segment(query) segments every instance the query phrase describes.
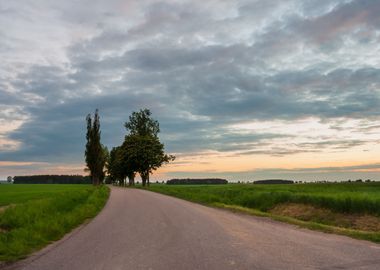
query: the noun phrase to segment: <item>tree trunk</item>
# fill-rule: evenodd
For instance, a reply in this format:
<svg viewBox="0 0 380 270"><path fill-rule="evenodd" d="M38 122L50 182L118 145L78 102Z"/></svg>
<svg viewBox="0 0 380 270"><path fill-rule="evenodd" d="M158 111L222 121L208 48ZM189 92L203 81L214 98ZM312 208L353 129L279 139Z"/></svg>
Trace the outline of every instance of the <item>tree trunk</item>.
<svg viewBox="0 0 380 270"><path fill-rule="evenodd" d="M149 174L147 176L146 172L142 172L144 173L140 173L140 174L142 181L142 185L145 186L146 186L147 181Z"/></svg>
<svg viewBox="0 0 380 270"><path fill-rule="evenodd" d="M129 186L134 186L135 182L134 180L135 176L135 173L131 173L128 177L129 181Z"/></svg>
<svg viewBox="0 0 380 270"><path fill-rule="evenodd" d="M149 188L150 185L149 172L147 175L147 184Z"/></svg>
<svg viewBox="0 0 380 270"><path fill-rule="evenodd" d="M95 176L92 177L93 185L97 186L98 184L99 186L99 178Z"/></svg>

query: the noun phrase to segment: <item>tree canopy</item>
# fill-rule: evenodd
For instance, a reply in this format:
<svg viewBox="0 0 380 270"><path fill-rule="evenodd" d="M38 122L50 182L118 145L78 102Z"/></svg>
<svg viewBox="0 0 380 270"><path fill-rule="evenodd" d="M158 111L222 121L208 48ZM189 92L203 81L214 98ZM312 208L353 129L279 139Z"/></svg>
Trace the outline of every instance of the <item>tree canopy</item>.
<svg viewBox="0 0 380 270"><path fill-rule="evenodd" d="M151 118L151 113L149 109L142 109L138 112L133 112L131 116L129 116L129 121L126 122L124 126L126 128L130 135L149 136L153 136L157 137L157 136L160 131L159 125L158 121Z"/></svg>
<svg viewBox="0 0 380 270"><path fill-rule="evenodd" d="M133 170L139 173L141 177L143 185L148 184L149 186L149 175L152 173L164 164L170 162L168 161L174 160L174 156L171 156L164 153L164 145L159 141L158 137L153 136L149 135L142 136L136 135L127 135L124 142L122 147L123 151L123 157L129 160L129 164L132 166Z"/></svg>
<svg viewBox="0 0 380 270"><path fill-rule="evenodd" d="M109 162L109 176L113 181L117 180L123 185L126 177L128 177L130 186L134 184L135 173L139 173L143 185L149 184L149 177L151 173L156 170L164 164L176 159L174 156L165 154L164 150L164 146L160 141L158 137L160 130L158 121L153 119L149 109L145 109L137 112L133 112L124 126L127 130L127 133L121 146L115 147L111 150Z"/></svg>

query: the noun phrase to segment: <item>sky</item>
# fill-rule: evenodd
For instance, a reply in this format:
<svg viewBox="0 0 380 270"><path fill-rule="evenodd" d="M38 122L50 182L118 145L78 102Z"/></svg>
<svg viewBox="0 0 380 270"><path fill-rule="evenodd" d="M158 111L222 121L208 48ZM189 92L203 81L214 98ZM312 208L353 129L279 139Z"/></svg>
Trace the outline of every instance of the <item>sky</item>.
<svg viewBox="0 0 380 270"><path fill-rule="evenodd" d="M48 174L84 174L85 116L99 108L103 144L110 148L121 144L126 133L123 125L133 111L148 107L161 125L160 137L168 153L176 155L176 161L161 168L152 177L159 180L182 177L222 177L232 181L277 178L305 181L336 181L360 179L380 180L380 0L236 0L176 1L132 0L0 1L0 179L9 175Z"/></svg>

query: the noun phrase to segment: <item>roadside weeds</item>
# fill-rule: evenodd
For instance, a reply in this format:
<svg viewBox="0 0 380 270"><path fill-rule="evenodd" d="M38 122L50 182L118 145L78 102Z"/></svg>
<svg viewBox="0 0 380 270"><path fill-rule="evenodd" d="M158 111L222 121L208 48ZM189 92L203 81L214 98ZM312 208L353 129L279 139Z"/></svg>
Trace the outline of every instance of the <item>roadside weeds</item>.
<svg viewBox="0 0 380 270"><path fill-rule="evenodd" d="M320 231L327 233L331 233L336 234L343 235L358 239L371 241L376 243L380 243L380 232L373 232L334 226L319 223L310 221L305 221L301 220L291 217L273 214L268 212L263 212L259 210L248 208L243 207L235 205L229 205L221 203L213 203L208 206L230 210L230 211L240 213L263 217L267 217L277 221L285 222L291 224L296 225L303 228Z"/></svg>

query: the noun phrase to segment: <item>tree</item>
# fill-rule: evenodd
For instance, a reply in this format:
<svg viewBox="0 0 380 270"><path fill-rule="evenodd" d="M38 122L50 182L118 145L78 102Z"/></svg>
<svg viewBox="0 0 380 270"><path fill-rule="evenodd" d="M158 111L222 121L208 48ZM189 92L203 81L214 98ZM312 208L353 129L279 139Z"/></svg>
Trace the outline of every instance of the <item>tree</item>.
<svg viewBox="0 0 380 270"><path fill-rule="evenodd" d="M116 182L118 179L118 166L116 157L118 149L118 147L113 147L110 152L109 155L108 160L106 164L106 167L108 175L108 179L110 183Z"/></svg>
<svg viewBox="0 0 380 270"><path fill-rule="evenodd" d="M127 135L123 144L124 154L126 156L131 160L131 164L133 169L140 174L142 181L143 186L150 184L149 177L152 172L160 167L164 164L174 160L175 156L164 154L164 145L159 141L158 137L153 136L149 135L144 136L134 135Z"/></svg>
<svg viewBox="0 0 380 270"><path fill-rule="evenodd" d="M108 173L107 168L107 164L109 160L109 151L107 147L101 144L102 148L102 157L103 169L101 171L100 182L103 183L105 181L107 173Z"/></svg>
<svg viewBox="0 0 380 270"><path fill-rule="evenodd" d="M149 109L142 109L138 112L133 112L131 116L129 118L129 122L125 122L125 126L130 135L148 136L153 136L157 137L157 136L160 131L159 125L158 121L151 118L151 113Z"/></svg>
<svg viewBox="0 0 380 270"><path fill-rule="evenodd" d="M108 177L111 182L115 182L118 181L121 186L125 186L125 180L128 176L130 186L134 184L135 173L133 164L133 160L129 158L128 154L125 150L125 144L121 145L122 146L115 147L111 150L107 164Z"/></svg>
<svg viewBox="0 0 380 270"><path fill-rule="evenodd" d="M175 156L164 154L164 146L160 141L158 137L160 130L158 121L151 118L151 113L149 109L145 109L137 112L133 112L124 126L125 126L128 132L122 145L113 148L110 153L107 168L111 181L119 180L120 184L124 186L125 178L129 177L129 185L134 185L135 181L134 181L136 173L139 173L142 179L143 185L149 184L149 175L155 170L164 164L169 162L175 159Z"/></svg>
<svg viewBox="0 0 380 270"><path fill-rule="evenodd" d="M90 114L88 114L86 118L87 126L86 140L87 140L85 152L85 158L87 169L90 173L90 176L94 185L99 185L103 180L105 176L104 168L105 166L107 156L106 154L107 150L101 143L100 120L98 110L97 108L94 115L94 119L93 121Z"/></svg>
<svg viewBox="0 0 380 270"><path fill-rule="evenodd" d="M120 169L120 173L123 177L124 180L127 176L129 181L129 186L133 186L135 184L136 166L136 160L134 160L133 156L131 156L128 150L128 146L124 141L123 144L118 148L117 157L117 162L119 165Z"/></svg>
<svg viewBox="0 0 380 270"><path fill-rule="evenodd" d="M124 186L125 178L126 177L123 171L123 168L121 156L121 147L119 146L120 147L115 147L111 150L110 155L110 170L109 174L112 178L115 181L119 181L120 186Z"/></svg>
<svg viewBox="0 0 380 270"><path fill-rule="evenodd" d="M149 109L144 109L137 112L133 112L129 119L124 125L129 133L125 138L122 148L123 148L123 155L126 160L128 160L129 168L140 174L143 186L150 183L149 180L149 175L164 164L174 160L176 158L171 155L166 155L164 152L164 146L160 141L158 137L160 130L158 121L151 118L151 113Z"/></svg>

